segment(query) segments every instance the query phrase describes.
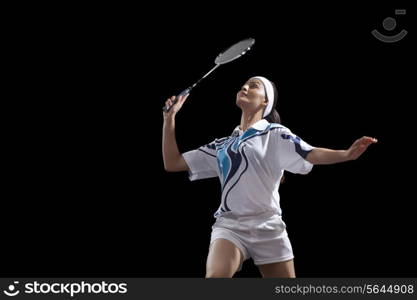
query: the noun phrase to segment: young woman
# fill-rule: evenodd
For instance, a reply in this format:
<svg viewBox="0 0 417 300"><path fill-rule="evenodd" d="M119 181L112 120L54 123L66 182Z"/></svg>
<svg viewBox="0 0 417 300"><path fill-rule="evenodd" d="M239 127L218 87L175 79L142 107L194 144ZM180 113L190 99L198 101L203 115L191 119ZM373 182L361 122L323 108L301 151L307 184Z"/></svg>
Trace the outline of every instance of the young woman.
<svg viewBox="0 0 417 300"><path fill-rule="evenodd" d="M279 115L275 108L278 96L275 84L264 77L256 76L248 80L236 95L236 103L242 110L240 123L230 136L216 140L195 150L181 154L178 149L175 136L175 117L189 95L180 97L168 113L164 113L163 138L163 158L166 172L189 171L190 180L200 179L218 176L221 182L222 193L220 206L215 214L216 220L213 226L206 267L206 277L231 277L240 270L243 262L250 257L258 267L263 277L295 277L292 248L286 230L286 226L281 217L278 188L284 171L303 174L309 173L314 164L332 164L357 159L367 148L370 144L378 142L375 138L363 137L355 141L348 150L333 150L311 146L280 124ZM171 105L176 96L172 96L165 103Z"/></svg>

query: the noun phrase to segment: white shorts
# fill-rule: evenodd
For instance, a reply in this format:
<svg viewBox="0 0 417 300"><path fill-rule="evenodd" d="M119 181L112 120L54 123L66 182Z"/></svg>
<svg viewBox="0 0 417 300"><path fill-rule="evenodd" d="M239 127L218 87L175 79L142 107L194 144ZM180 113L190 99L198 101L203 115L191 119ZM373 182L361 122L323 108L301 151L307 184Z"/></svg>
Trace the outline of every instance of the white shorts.
<svg viewBox="0 0 417 300"><path fill-rule="evenodd" d="M255 265L260 265L290 260L294 258L292 249L286 229L286 226L281 217L275 213L268 213L253 217L218 217L212 228L210 247L216 239L221 238L228 240L238 247L243 254L243 258L237 271L241 270L243 262L250 257L254 260Z"/></svg>

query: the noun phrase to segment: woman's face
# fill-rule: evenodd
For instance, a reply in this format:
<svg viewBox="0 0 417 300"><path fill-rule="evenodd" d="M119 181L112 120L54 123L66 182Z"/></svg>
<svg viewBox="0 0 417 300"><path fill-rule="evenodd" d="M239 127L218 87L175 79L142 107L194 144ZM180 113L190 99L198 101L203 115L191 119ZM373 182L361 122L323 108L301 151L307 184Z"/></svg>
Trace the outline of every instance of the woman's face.
<svg viewBox="0 0 417 300"><path fill-rule="evenodd" d="M264 86L260 80L255 78L251 78L242 86L236 97L236 104L242 109L244 108L254 110L256 111L260 109L264 109L267 103L265 100L266 96Z"/></svg>

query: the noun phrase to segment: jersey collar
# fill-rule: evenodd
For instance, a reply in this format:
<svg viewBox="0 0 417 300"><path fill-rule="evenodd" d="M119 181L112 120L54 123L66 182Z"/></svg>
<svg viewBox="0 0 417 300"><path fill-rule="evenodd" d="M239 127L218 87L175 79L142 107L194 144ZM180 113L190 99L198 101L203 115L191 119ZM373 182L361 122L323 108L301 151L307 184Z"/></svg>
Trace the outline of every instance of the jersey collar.
<svg viewBox="0 0 417 300"><path fill-rule="evenodd" d="M257 130L262 131L266 129L270 123L265 119L261 119L255 123L250 127L247 129L252 128L253 128ZM232 136L239 136L243 134L243 131L240 129L240 125L238 125L234 130L232 134Z"/></svg>

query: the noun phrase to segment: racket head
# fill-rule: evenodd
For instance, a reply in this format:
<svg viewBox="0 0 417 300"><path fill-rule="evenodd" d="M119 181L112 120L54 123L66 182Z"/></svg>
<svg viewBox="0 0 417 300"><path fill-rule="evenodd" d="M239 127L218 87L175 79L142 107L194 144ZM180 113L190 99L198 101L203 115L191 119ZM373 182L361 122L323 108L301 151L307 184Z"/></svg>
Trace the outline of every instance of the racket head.
<svg viewBox="0 0 417 300"><path fill-rule="evenodd" d="M234 44L222 52L216 57L215 62L217 64L225 64L234 60L240 57L246 53L247 51L251 49L255 42L255 39L251 38L249 38L240 41Z"/></svg>

